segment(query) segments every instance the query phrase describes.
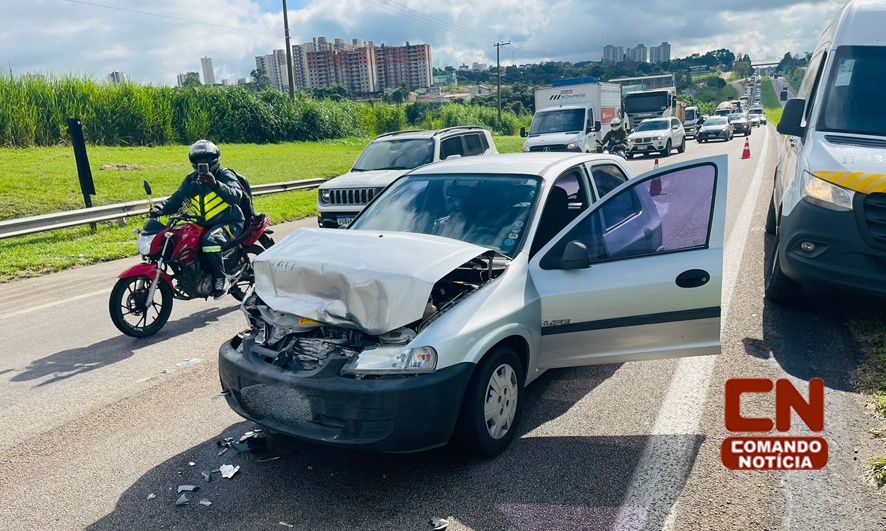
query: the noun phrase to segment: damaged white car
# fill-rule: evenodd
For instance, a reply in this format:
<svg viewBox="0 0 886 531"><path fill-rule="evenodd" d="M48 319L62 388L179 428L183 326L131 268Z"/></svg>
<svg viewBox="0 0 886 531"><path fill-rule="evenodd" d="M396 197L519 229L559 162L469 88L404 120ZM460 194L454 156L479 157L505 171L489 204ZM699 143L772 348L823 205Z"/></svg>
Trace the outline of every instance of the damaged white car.
<svg viewBox="0 0 886 531"><path fill-rule="evenodd" d="M720 299L726 194L726 156L672 165L635 178L620 157L592 154L533 153L459 159L419 168L396 181L344 230L300 229L255 259L255 288L242 304L251 328L221 345L219 369L222 387L233 411L271 430L320 443L392 452L425 450L456 440L473 453L494 457L506 448L517 433L525 387L548 368L713 354L720 350Z"/></svg>

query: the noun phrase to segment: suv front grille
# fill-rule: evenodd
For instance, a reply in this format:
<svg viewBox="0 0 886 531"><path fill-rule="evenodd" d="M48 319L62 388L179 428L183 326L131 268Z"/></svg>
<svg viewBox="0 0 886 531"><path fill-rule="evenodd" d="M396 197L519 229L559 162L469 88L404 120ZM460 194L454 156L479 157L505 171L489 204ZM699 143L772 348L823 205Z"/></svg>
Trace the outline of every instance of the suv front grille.
<svg viewBox="0 0 886 531"><path fill-rule="evenodd" d="M881 246L886 247L886 193L874 193L869 195L864 199L863 206L864 215L868 231L873 241Z"/></svg>
<svg viewBox="0 0 886 531"><path fill-rule="evenodd" d="M329 204L334 205L366 205L372 200L377 193L377 190L373 188L361 188L359 189L334 189L330 191L330 197Z"/></svg>

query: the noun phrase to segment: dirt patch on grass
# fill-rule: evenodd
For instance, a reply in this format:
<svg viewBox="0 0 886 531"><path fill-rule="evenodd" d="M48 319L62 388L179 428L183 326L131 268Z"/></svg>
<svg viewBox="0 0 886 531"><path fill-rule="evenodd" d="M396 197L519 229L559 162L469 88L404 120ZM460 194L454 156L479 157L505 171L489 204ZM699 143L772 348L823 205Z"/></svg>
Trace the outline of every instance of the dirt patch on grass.
<svg viewBox="0 0 886 531"><path fill-rule="evenodd" d="M129 171L138 170L142 170L143 168L135 164L102 164L99 169L103 171L114 170Z"/></svg>

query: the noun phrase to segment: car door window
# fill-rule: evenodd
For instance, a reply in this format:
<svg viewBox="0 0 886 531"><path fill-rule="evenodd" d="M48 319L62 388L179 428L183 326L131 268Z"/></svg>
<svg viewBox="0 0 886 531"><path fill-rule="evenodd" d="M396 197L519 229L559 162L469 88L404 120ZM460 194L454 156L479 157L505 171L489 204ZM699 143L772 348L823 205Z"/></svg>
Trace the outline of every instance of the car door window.
<svg viewBox="0 0 886 531"><path fill-rule="evenodd" d="M481 139L481 135L477 134L470 134L464 135L465 149L465 155L467 156L482 155L485 151L482 145Z"/></svg>
<svg viewBox="0 0 886 531"><path fill-rule="evenodd" d="M604 196L629 179L619 167L613 164L594 165L591 170L593 180L593 184L596 190L598 199Z"/></svg>
<svg viewBox="0 0 886 531"><path fill-rule="evenodd" d="M588 207L588 192L586 182L586 173L583 167L577 166L560 175L554 183L547 197L529 255L533 255Z"/></svg>
<svg viewBox="0 0 886 531"><path fill-rule="evenodd" d="M441 142L441 161L455 155L464 156L465 154L461 136L455 136L450 138L446 139Z"/></svg>
<svg viewBox="0 0 886 531"><path fill-rule="evenodd" d="M542 269L559 269L566 243L577 240L587 248L590 263L623 259L649 255L705 248L709 242L715 192L716 168L709 164L701 164L666 174L658 178L648 179L626 188L609 198L592 214L579 223L557 242L541 261Z"/></svg>

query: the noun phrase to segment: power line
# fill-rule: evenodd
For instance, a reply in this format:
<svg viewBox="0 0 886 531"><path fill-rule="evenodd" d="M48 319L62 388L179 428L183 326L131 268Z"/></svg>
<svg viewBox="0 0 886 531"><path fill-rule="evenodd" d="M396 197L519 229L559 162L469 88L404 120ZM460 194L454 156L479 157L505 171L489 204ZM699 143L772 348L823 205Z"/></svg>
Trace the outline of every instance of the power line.
<svg viewBox="0 0 886 531"><path fill-rule="evenodd" d="M165 15L106 5L82 1L83 0L62 0L67 2L92 6L122 11L168 19L181 21L209 26L262 35L278 37L277 35L258 31L223 25L211 23L203 21Z"/></svg>

